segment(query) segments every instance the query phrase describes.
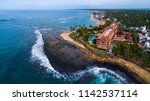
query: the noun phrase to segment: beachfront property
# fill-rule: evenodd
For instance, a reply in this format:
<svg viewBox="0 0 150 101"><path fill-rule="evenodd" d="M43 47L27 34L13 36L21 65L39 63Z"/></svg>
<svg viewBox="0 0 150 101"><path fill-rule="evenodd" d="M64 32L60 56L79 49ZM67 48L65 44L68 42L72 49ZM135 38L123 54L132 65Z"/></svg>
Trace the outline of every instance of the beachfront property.
<svg viewBox="0 0 150 101"><path fill-rule="evenodd" d="M106 23L106 21L104 19L105 15L104 12L102 12L96 11L98 12L93 12L93 17L98 20L99 20L100 24L99 22L100 25L105 25Z"/></svg>
<svg viewBox="0 0 150 101"><path fill-rule="evenodd" d="M94 18L100 20L104 18L105 17L105 13L101 11L102 12L98 11L97 11L93 12L93 14Z"/></svg>
<svg viewBox="0 0 150 101"><path fill-rule="evenodd" d="M96 43L97 48L102 49L107 51L110 47L112 44L113 38L116 34L118 30L119 24L118 22L114 22L111 24L106 28L105 29L103 33L99 36L98 37Z"/></svg>
<svg viewBox="0 0 150 101"><path fill-rule="evenodd" d="M119 26L119 22L114 22L111 24L106 28L105 28L103 33L97 37L96 44L97 48L107 51L111 51L109 50L118 42L124 42L133 43L132 34L129 32L124 32L120 34L118 32Z"/></svg>
<svg viewBox="0 0 150 101"><path fill-rule="evenodd" d="M117 20L117 19L114 18L112 23L107 27L103 30L103 33L99 35L97 34L96 40L96 44L97 48L107 51L110 51L117 42L127 42L132 44L134 43L132 38L132 34L131 32L127 32L123 31L120 35L118 32L120 24ZM147 26L134 27L130 27L128 28L128 27L124 25L123 27L124 29L128 29L134 31L137 31L143 34L138 34L139 36L139 40L138 45L142 48L146 48L149 52L150 50L150 34L146 34L148 33ZM103 12L97 12L99 11L95 12L94 11L93 16L94 18L100 21L100 25L105 25L106 23L105 13ZM95 40L95 37L90 37L88 40L88 41L91 45L95 45L93 43L93 40ZM106 19L110 20L109 18ZM105 17L105 21L104 19Z"/></svg>

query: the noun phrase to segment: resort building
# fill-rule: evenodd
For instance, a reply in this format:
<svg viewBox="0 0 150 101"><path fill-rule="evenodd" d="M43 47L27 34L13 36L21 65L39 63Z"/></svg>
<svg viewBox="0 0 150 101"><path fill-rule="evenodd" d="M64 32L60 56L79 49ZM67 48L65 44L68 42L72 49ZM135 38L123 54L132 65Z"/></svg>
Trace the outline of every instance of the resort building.
<svg viewBox="0 0 150 101"><path fill-rule="evenodd" d="M113 38L116 34L118 30L119 25L118 22L114 22L111 24L106 28L105 29L103 33L99 36L98 37L96 42L96 46L100 49L102 49L108 51L112 44Z"/></svg>
<svg viewBox="0 0 150 101"><path fill-rule="evenodd" d="M117 42L126 42L133 43L133 40L131 35L133 35L129 32L123 32L121 35L117 34L114 36L113 40L113 44L115 44Z"/></svg>
<svg viewBox="0 0 150 101"><path fill-rule="evenodd" d="M132 34L129 32L124 32L120 34L118 32L119 27L119 23L117 22L113 22L113 23L109 25L109 26L105 28L103 33L97 37L96 44L97 48L102 49L108 51L110 51L117 42L124 42L133 43Z"/></svg>

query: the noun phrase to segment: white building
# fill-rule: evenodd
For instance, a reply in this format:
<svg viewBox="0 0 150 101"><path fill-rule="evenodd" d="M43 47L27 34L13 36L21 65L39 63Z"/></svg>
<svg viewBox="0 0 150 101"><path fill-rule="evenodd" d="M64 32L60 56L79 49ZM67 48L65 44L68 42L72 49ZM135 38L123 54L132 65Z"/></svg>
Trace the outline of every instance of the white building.
<svg viewBox="0 0 150 101"><path fill-rule="evenodd" d="M143 33L147 33L148 31L146 26L142 26L140 27L130 27L130 31L131 30L141 31Z"/></svg>
<svg viewBox="0 0 150 101"><path fill-rule="evenodd" d="M143 33L147 33L147 29L146 26L144 26L140 27L140 28L142 32Z"/></svg>
<svg viewBox="0 0 150 101"><path fill-rule="evenodd" d="M150 50L150 33L148 33L145 35L146 39L145 45L148 49L149 52Z"/></svg>
<svg viewBox="0 0 150 101"><path fill-rule="evenodd" d="M148 48L150 48L150 42L145 42L145 46Z"/></svg>
<svg viewBox="0 0 150 101"><path fill-rule="evenodd" d="M145 42L146 40L146 38L143 34L139 33L138 32L139 38L139 43Z"/></svg>
<svg viewBox="0 0 150 101"><path fill-rule="evenodd" d="M150 40L150 33L147 33L145 36L147 40Z"/></svg>

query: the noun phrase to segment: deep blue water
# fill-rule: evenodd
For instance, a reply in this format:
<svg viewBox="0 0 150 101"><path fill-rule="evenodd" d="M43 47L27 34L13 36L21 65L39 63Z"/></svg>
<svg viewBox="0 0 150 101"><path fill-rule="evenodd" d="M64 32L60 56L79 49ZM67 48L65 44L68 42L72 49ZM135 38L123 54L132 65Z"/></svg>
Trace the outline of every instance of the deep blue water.
<svg viewBox="0 0 150 101"><path fill-rule="evenodd" d="M51 66L50 62L45 55L43 51L43 42L42 35L45 34L59 34L61 33L69 30L70 26L74 26L84 24L87 26L92 25L96 25L95 21L91 20L90 15L90 11L84 10L29 10L26 11L24 10L20 11L0 11L0 83L98 83L102 84L109 83L131 83L126 79L126 75L121 73L117 73L117 72L107 69L104 67L98 68L100 67L94 67L68 75L57 73L59 72L55 71L55 67ZM39 68L47 68L44 73L40 71L39 72ZM36 62L36 65L34 65L34 62Z"/></svg>

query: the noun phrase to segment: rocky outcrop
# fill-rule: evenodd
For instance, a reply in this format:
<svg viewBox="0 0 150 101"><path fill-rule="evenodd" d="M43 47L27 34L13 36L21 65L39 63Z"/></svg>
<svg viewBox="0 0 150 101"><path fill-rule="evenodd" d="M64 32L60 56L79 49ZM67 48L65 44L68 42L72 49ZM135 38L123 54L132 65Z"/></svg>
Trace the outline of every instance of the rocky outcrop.
<svg viewBox="0 0 150 101"><path fill-rule="evenodd" d="M49 36L48 36L44 38L45 40L45 47L44 45L46 55L47 55L50 61L50 62L55 68L56 69L61 72L73 72L79 70L84 69L88 66L93 65L98 63L96 59L92 58L92 53L89 51L81 48L77 46L73 45L70 43L64 40L58 35L51 35ZM58 66L62 65L61 66L61 67Z"/></svg>

